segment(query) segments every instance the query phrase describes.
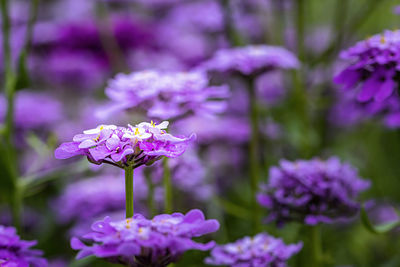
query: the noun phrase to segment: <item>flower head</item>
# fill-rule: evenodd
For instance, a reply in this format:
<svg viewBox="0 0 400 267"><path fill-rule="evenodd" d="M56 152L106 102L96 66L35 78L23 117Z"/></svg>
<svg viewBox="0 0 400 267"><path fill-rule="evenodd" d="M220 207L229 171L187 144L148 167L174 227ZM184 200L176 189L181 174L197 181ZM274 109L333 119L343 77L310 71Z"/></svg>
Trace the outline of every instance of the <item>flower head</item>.
<svg viewBox="0 0 400 267"><path fill-rule="evenodd" d="M260 233L253 237L245 237L233 243L217 246L211 251L211 257L206 258L205 263L212 265L225 265L235 267L246 267L257 266L261 267L274 266L286 266L286 261L292 256L300 251L302 247L302 243L286 245L284 243L281 239L275 238L265 233Z"/></svg>
<svg viewBox="0 0 400 267"><path fill-rule="evenodd" d="M84 239L91 241L91 245L86 245L76 238L71 239L71 245L73 249L80 250L77 256L78 259L93 255L100 258L104 258L111 262L123 264L131 266L166 266L172 262L176 262L185 251L193 249L200 250L209 250L214 246L214 242L210 242L205 244L194 242L192 238L217 231L219 227L219 223L215 220L205 220L203 213L199 210L191 210L186 215L179 213L175 213L170 215L164 214L155 216L151 221L138 214L134 215L134 217L119 221L112 221L108 216L102 221L97 222L92 225L92 232L83 236Z"/></svg>
<svg viewBox="0 0 400 267"><path fill-rule="evenodd" d="M90 162L97 164L106 163L114 165L122 168L130 166L136 168L144 164L149 165L163 156L174 158L180 156L186 149L190 140L193 140L194 135L187 137L176 137L169 134L164 131L169 122L163 122L157 126L153 121L152 123L141 123L135 126L122 127L118 127L114 125L101 125L93 129L87 130L81 134L75 135L72 142L63 143L55 152L55 157L59 159L64 159L79 155L85 155Z"/></svg>
<svg viewBox="0 0 400 267"><path fill-rule="evenodd" d="M259 203L269 209L268 221L275 221L279 224L289 221L299 221L310 225L314 225L320 223L332 223L340 219L346 219L356 214L360 206L356 199L361 192L367 189L370 185L369 181L364 180L359 177L356 169L346 163L341 163L339 159L332 157L327 160L323 161L317 158L310 160L298 160L294 162L282 160L279 166L270 168L269 181L263 188L263 192L259 194L258 199Z"/></svg>
<svg viewBox="0 0 400 267"><path fill-rule="evenodd" d="M108 116L114 112L133 109L146 110L148 116L152 118L169 119L173 119L194 113L201 114L212 114L220 112L225 109L225 102L216 99L225 99L229 94L227 86L209 86L209 81L206 74L201 72L161 72L149 70L147 71L135 72L131 74L118 74L114 79L110 81L106 90L106 94L112 101L109 107L98 112L99 117Z"/></svg>
<svg viewBox="0 0 400 267"><path fill-rule="evenodd" d="M31 266L36 267L47 267L47 261L43 258L41 258L42 252L38 250L31 249L32 246L36 245L37 241L29 241L21 240L17 234L15 228L11 227L7 227L0 225L0 266L9 267L27 267Z"/></svg>
<svg viewBox="0 0 400 267"><path fill-rule="evenodd" d="M245 75L258 74L273 69L291 69L298 68L300 63L296 57L289 51L281 47L262 45L252 45L244 47L218 50L213 58L201 65L199 68L210 71L225 72L231 72L235 71Z"/></svg>
<svg viewBox="0 0 400 267"><path fill-rule="evenodd" d="M342 85L344 89L359 88L357 99L360 102L376 101L381 102L393 96L398 97L395 89L397 86L396 78L399 74L400 64L400 30L392 31L387 30L384 33L373 36L365 40L359 42L354 46L346 50L341 53L341 58L352 62L349 66L339 73L335 78L335 82ZM361 84L358 88L356 84Z"/></svg>

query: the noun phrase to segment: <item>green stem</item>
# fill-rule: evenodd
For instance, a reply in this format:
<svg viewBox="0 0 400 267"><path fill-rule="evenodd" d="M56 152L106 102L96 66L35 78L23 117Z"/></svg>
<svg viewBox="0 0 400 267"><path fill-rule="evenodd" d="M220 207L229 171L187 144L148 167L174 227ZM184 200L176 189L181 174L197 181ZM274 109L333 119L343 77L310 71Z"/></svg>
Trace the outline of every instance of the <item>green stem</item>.
<svg viewBox="0 0 400 267"><path fill-rule="evenodd" d="M148 206L149 216L152 217L155 215L154 196L154 186L152 181L151 176L150 168L146 168L144 172L145 177L148 188L147 202Z"/></svg>
<svg viewBox="0 0 400 267"><path fill-rule="evenodd" d="M163 160L163 180L165 199L164 204L165 204L164 208L166 213L171 213L172 211L173 202L172 199L172 191L171 176L171 172L168 163L168 159L166 156Z"/></svg>
<svg viewBox="0 0 400 267"><path fill-rule="evenodd" d="M310 246L311 250L311 254L312 258L311 257L312 262L311 267L316 267L321 266L322 252L322 247L321 236L320 227L318 226L314 226L309 230L311 231L310 236L311 242Z"/></svg>
<svg viewBox="0 0 400 267"><path fill-rule="evenodd" d="M130 218L133 217L134 211L134 187L133 176L134 172L132 167L126 167L125 170L125 183L126 203L126 218Z"/></svg>
<svg viewBox="0 0 400 267"><path fill-rule="evenodd" d="M7 102L6 125L4 134L5 140L4 144L7 156L5 157L7 161L6 165L9 170L10 177L9 177L12 182L13 186L12 198L11 198L13 222L17 229L19 230L20 222L20 214L21 206L18 179L16 160L16 156L13 139L14 129L14 120L13 116L14 106L14 100L16 80L16 75L13 69L11 56L10 35L11 24L8 12L8 0L0 0L2 21L3 45L4 64L5 72L5 85L4 85Z"/></svg>
<svg viewBox="0 0 400 267"><path fill-rule="evenodd" d="M260 222L261 217L260 214L260 208L257 202L256 197L258 189L259 178L260 174L259 157L259 114L257 104L257 98L255 84L255 77L249 77L249 106L250 110L249 110L251 126L251 137L249 151L250 179L251 177L251 200L253 220L254 228L253 228L255 233L259 232L261 227Z"/></svg>

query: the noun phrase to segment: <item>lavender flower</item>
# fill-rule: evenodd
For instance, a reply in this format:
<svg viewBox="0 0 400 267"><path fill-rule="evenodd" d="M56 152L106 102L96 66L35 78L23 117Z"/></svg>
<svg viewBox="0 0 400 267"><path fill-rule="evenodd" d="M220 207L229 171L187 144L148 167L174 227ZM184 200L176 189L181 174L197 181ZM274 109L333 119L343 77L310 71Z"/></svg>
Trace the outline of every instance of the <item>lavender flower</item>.
<svg viewBox="0 0 400 267"><path fill-rule="evenodd" d="M303 244L300 242L296 244L285 245L281 239L275 238L265 233L260 233L253 237L245 237L233 243L217 246L211 251L211 257L206 258L205 263L212 265L225 265L233 267L251 267L255 266L260 267L277 266L282 267L286 266L286 261L291 257L302 249Z"/></svg>
<svg viewBox="0 0 400 267"><path fill-rule="evenodd" d="M74 135L73 142L64 143L55 150L55 157L59 159L65 159L79 155L86 155L89 161L95 164L107 163L122 168L130 166L136 168L142 165L151 165L154 161L158 160L163 156L174 158L179 156L185 151L189 141L193 140L195 136L185 137L176 137L165 132L169 122L165 121L158 125L152 123L143 122L135 126L122 127L118 127L114 125L101 125L94 129L84 131L83 134Z"/></svg>
<svg viewBox="0 0 400 267"><path fill-rule="evenodd" d="M198 152L193 149L189 149L181 157L168 161L169 167L171 172L172 182L175 186L177 188L188 194L188 195L196 200L202 201L206 201L211 197L213 192L213 188L211 184L207 183L206 178L206 170L199 157ZM155 184L161 184L163 176L163 169L160 165L155 166L155 170L152 174L153 179L152 179Z"/></svg>
<svg viewBox="0 0 400 267"><path fill-rule="evenodd" d="M341 58L353 62L335 77L334 81L339 84L345 89L357 88L356 85L361 84L357 98L358 102L369 102L374 101L381 102L391 97L399 98L395 90L397 87L397 78L399 74L398 70L400 67L399 61L400 57L400 30L392 31L386 30L384 33L373 36L363 41L358 42L356 45L341 53Z"/></svg>
<svg viewBox="0 0 400 267"><path fill-rule="evenodd" d="M102 221L97 222L92 225L93 231L82 237L93 244L87 246L81 242L78 238L73 238L71 241L72 248L80 251L77 256L78 259L93 255L100 258L104 258L111 262L118 263L133 267L140 266L167 266L169 263L176 262L185 251L193 249L200 250L210 250L214 245L213 241L205 244L194 242L192 238L217 231L219 227L218 221L214 220L205 220L203 213L199 210L191 210L186 215L179 213L175 213L171 215L165 214L155 216L152 220L148 220L138 213L132 218L120 221L111 221L108 216Z"/></svg>
<svg viewBox="0 0 400 267"><path fill-rule="evenodd" d="M201 65L199 68L203 70L222 72L226 72L235 71L245 75L258 74L275 68L290 69L298 68L300 63L293 53L281 47L262 45L251 45L245 47L225 49L218 50L213 58Z"/></svg>
<svg viewBox="0 0 400 267"><path fill-rule="evenodd" d="M259 194L258 199L259 203L267 208L270 213L267 221L275 221L280 224L290 221L299 221L309 225L314 225L320 223L332 223L341 219L346 219L356 214L360 206L356 199L361 192L367 189L370 185L369 181L363 180L358 176L357 170L347 163L341 163L338 158L332 157L327 160L323 161L317 158L310 160L299 160L292 162L281 160L279 167L271 167L269 175L269 182L263 187L263 192Z"/></svg>
<svg viewBox="0 0 400 267"><path fill-rule="evenodd" d="M47 261L43 258L41 258L42 252L38 250L31 249L32 246L36 245L37 241L29 241L21 240L17 234L15 228L11 227L7 227L0 225L0 266L9 267L27 267L31 266L36 267L47 267Z"/></svg>
<svg viewBox="0 0 400 267"><path fill-rule="evenodd" d="M208 86L209 81L205 73L197 72L168 72L144 71L133 73L128 75L124 74L118 74L115 79L111 80L106 90L106 94L113 102L109 108L101 112L100 116L117 111L135 108L141 108L147 111L147 116L154 118L171 119L186 115L190 113L211 114L223 111L226 104L222 101L215 101L214 98L227 98L229 89L225 86Z"/></svg>
<svg viewBox="0 0 400 267"><path fill-rule="evenodd" d="M47 94L28 91L21 91L16 94L16 97L14 111L14 118L16 126L19 129L24 130L41 129L61 120L62 116L62 108L60 102ZM6 99L2 97L0 99L0 118L2 121L5 119L7 106Z"/></svg>
<svg viewBox="0 0 400 267"><path fill-rule="evenodd" d="M104 176L95 177L78 181L68 185L64 190L60 197L54 202L54 209L59 221L64 223L73 221L84 221L91 220L98 216L113 212L123 211L125 207L125 186L122 180L122 177L115 177L118 175L102 175ZM136 174L134 181L135 194L134 195L136 200L145 199L147 195L147 187L142 176Z"/></svg>

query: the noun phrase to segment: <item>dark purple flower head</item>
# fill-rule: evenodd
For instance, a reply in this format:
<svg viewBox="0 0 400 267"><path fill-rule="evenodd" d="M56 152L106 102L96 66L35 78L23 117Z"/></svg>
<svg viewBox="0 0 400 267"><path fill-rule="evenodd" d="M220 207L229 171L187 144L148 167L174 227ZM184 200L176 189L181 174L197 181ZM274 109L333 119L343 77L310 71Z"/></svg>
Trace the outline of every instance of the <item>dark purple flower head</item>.
<svg viewBox="0 0 400 267"><path fill-rule="evenodd" d="M199 72L169 72L147 71L142 71L129 74L118 74L115 79L111 80L106 90L106 94L112 101L111 107L102 110L99 115L102 116L116 111L132 109L146 110L148 116L152 118L167 119L172 119L193 113L202 114L212 114L222 112L225 108L225 102L214 99L223 99L229 97L229 89L225 86L210 86L208 77L205 73Z"/></svg>
<svg viewBox="0 0 400 267"><path fill-rule="evenodd" d="M204 214L199 210L191 210L186 215L179 213L157 215L151 220L145 218L139 214L134 215L134 217L119 221L112 221L108 216L102 221L97 222L92 225L92 231L81 238L88 241L92 244L86 245L76 238L71 239L71 245L73 249L80 250L77 256L78 259L93 255L100 258L104 258L111 262L123 264L127 266L166 266L172 262L176 262L185 251L194 249L203 251L211 249L214 245L213 241L205 244L194 242L192 238L217 231L219 227L218 221L214 220L205 220Z"/></svg>
<svg viewBox="0 0 400 267"><path fill-rule="evenodd" d="M386 30L384 33L373 36L365 40L359 42L354 46L346 50L341 53L341 58L351 62L348 67L339 73L334 80L337 83L342 85L344 89L348 89L357 88L358 92L357 99L360 102L367 102L374 101L381 102L391 97L399 98L395 91L397 84L396 80L399 74L400 64L400 30L392 31Z"/></svg>
<svg viewBox="0 0 400 267"><path fill-rule="evenodd" d="M199 68L209 71L224 72L238 72L244 75L250 75L257 74L274 69L291 69L298 68L300 63L294 54L282 47L262 45L250 45L250 46L218 50L212 59L202 64Z"/></svg>
<svg viewBox="0 0 400 267"><path fill-rule="evenodd" d="M272 237L265 233L260 233L253 237L245 237L233 243L228 243L230 244L216 246L211 252L211 257L206 258L205 263L212 265L222 265L234 267L262 267L277 266L282 267L286 266L286 261L301 250L303 245L302 243L286 245L281 239Z"/></svg>
<svg viewBox="0 0 400 267"><path fill-rule="evenodd" d="M290 221L298 221L310 225L314 225L320 223L332 223L338 220L347 219L358 212L360 205L357 201L358 195L370 186L370 182L360 178L356 169L347 163L341 163L339 159L334 156L325 161L317 158L310 160L298 160L293 162L282 160L279 166L271 168L269 174L269 182L264 186L263 191L258 195L258 200L261 205L266 207L269 211L268 221L274 221L280 224Z"/></svg>
<svg viewBox="0 0 400 267"><path fill-rule="evenodd" d="M41 258L42 252L38 250L31 249L32 246L36 245L37 241L29 241L21 240L17 234L15 228L11 227L7 227L0 225L0 266L9 267L47 267L47 261L43 258Z"/></svg>
<svg viewBox="0 0 400 267"><path fill-rule="evenodd" d="M135 126L130 125L126 128L113 125L101 125L94 129L84 131L83 134L74 135L73 142L62 143L55 151L55 157L59 159L65 159L79 155L86 155L89 161L95 164L106 163L123 168L129 166L136 168L144 164L149 165L163 156L174 158L180 156L186 149L190 141L194 139L194 134L189 137L176 137L165 132L169 122L165 121L158 125L152 122L151 123L143 122Z"/></svg>

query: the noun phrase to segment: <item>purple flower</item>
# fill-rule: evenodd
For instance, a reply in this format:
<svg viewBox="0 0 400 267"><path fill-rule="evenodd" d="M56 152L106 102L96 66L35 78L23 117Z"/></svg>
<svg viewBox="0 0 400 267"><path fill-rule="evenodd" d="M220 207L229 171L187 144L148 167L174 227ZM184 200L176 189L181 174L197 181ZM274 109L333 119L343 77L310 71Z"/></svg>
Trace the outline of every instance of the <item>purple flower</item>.
<svg viewBox="0 0 400 267"><path fill-rule="evenodd" d="M118 127L114 125L101 125L94 129L84 131L83 134L74 135L73 142L62 143L55 151L55 157L59 159L65 159L80 155L86 155L89 161L95 164L107 163L122 168L130 166L136 168L144 164L149 165L163 156L174 158L180 156L187 148L189 141L193 140L196 136L184 137L176 137L165 132L169 122L165 121L158 125L152 123L143 122L135 126L128 125L128 127Z"/></svg>
<svg viewBox="0 0 400 267"><path fill-rule="evenodd" d="M49 126L61 120L63 116L62 113L62 107L60 102L47 94L28 91L21 91L16 94L14 113L14 120L17 128L23 130L41 129ZM1 97L0 100L0 116L1 120L5 119L7 107L7 103L5 98Z"/></svg>
<svg viewBox="0 0 400 267"><path fill-rule="evenodd" d="M277 266L282 267L286 266L286 261L291 257L302 249L303 244L300 242L296 244L285 245L285 244L281 239L273 237L265 233L260 233L253 237L245 237L233 243L228 243L230 244L216 246L211 252L211 257L206 258L205 263L212 265L224 265L234 267L251 267L255 266L260 267Z"/></svg>
<svg viewBox="0 0 400 267"><path fill-rule="evenodd" d="M184 3L175 7L168 13L167 18L175 27L191 28L193 31L200 30L212 32L217 32L223 30L224 26L224 22L223 11L221 6L218 1L212 0Z"/></svg>
<svg viewBox="0 0 400 267"><path fill-rule="evenodd" d="M78 181L68 185L64 190L60 197L54 202L54 210L60 222L67 223L73 221L84 221L91 220L100 215L113 212L124 210L125 206L125 187L122 176L118 178L118 175L102 175L104 176L95 177ZM147 187L143 178L141 175L135 175L134 184L135 193L134 194L135 200L145 199L147 195Z"/></svg>
<svg viewBox="0 0 400 267"><path fill-rule="evenodd" d="M194 249L203 251L211 249L214 245L213 241L205 244L194 242L192 238L217 231L219 227L218 221L214 220L205 220L204 215L200 210L191 210L186 215L179 213L175 213L171 215L165 214L155 216L151 221L138 214L134 215L134 217L119 221L112 221L108 216L102 221L97 222L92 225L92 231L82 237L91 243L91 245L85 245L77 238L71 239L71 247L76 250L80 250L77 256L78 259L93 255L100 258L104 258L111 262L123 264L127 266L167 266L169 263L176 262L185 251Z"/></svg>
<svg viewBox="0 0 400 267"><path fill-rule="evenodd" d="M230 72L234 71L239 72L244 75L258 74L273 69L291 69L298 68L300 63L294 54L282 47L262 45L249 45L251 46L218 50L212 59L202 64L199 68L210 71L223 72Z"/></svg>
<svg viewBox="0 0 400 267"><path fill-rule="evenodd" d="M197 150L191 149L185 152L185 154L178 158L168 161L171 172L172 182L176 187L186 193L195 200L204 201L208 200L212 196L213 190L212 185L207 182L206 178L206 170L204 167L204 165L200 159ZM155 184L161 184L163 176L163 169L161 165L157 165L155 170L152 174L153 179L152 179Z"/></svg>
<svg viewBox="0 0 400 267"><path fill-rule="evenodd" d="M258 196L258 200L261 205L266 207L269 211L268 221L276 221L279 225L289 221L298 221L310 225L314 225L320 223L333 223L338 220L347 219L357 213L360 206L356 199L361 192L365 190L370 186L370 182L362 179L358 175L357 170L348 163L341 163L337 157L332 157L327 160L323 161L317 158L310 160L298 160L293 162L282 160L279 166L271 168L269 174L269 181Z"/></svg>
<svg viewBox="0 0 400 267"><path fill-rule="evenodd" d="M346 50L341 53L341 58L352 62L349 66L339 73L334 79L335 82L342 85L344 89L348 89L357 88L358 93L356 98L360 102L369 102L374 101L381 102L392 97L398 98L396 91L397 85L396 78L399 74L398 70L400 67L399 61L400 57L400 31L392 31L386 30L384 33L373 36L367 39L359 42L354 46Z"/></svg>
<svg viewBox="0 0 400 267"><path fill-rule="evenodd" d="M15 228L11 227L7 227L0 225L0 266L9 267L27 267L31 266L36 267L47 267L47 261L43 258L41 258L42 252L38 250L31 249L32 246L36 245L37 241L29 241L21 240L17 234Z"/></svg>
<svg viewBox="0 0 400 267"><path fill-rule="evenodd" d="M226 98L229 94L227 86L210 86L208 77L205 73L199 72L169 72L143 71L130 74L118 74L115 79L111 80L106 90L106 94L113 101L110 107L102 110L99 115L101 116L117 111L138 108L146 111L148 116L153 118L168 119L172 119L193 113L204 114L212 114L222 112L225 108L225 101L214 100L217 98Z"/></svg>

